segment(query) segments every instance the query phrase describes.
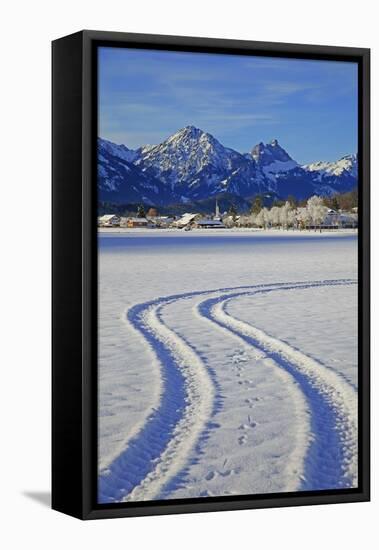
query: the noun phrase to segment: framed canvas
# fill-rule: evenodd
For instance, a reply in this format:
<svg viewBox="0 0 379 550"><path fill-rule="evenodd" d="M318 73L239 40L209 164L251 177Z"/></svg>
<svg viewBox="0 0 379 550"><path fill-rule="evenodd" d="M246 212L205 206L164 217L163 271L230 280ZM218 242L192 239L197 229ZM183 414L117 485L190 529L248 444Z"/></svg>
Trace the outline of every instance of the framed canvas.
<svg viewBox="0 0 379 550"><path fill-rule="evenodd" d="M84 519L364 501L369 500L370 457L369 450L369 49L84 31L53 41L53 413L52 484L53 509Z"/></svg>

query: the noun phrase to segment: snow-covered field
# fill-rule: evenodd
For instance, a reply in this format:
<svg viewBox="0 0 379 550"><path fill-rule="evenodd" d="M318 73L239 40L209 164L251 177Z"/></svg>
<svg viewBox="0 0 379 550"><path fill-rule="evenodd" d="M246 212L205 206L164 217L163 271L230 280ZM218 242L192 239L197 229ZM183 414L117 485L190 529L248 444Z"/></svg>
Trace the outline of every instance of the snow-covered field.
<svg viewBox="0 0 379 550"><path fill-rule="evenodd" d="M249 494L354 487L357 482L357 237L355 232L328 233L269 231L188 231L132 230L101 231L99 238L99 502L107 502Z"/></svg>

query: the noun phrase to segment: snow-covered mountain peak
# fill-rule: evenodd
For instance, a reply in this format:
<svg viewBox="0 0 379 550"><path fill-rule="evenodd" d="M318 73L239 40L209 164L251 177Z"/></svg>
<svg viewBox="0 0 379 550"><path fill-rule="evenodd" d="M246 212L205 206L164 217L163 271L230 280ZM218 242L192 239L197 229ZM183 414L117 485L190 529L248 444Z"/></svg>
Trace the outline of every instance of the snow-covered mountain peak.
<svg viewBox="0 0 379 550"><path fill-rule="evenodd" d="M168 138L160 144L150 148L141 150L141 155L137 163L149 168L153 168L162 179L168 183L176 184L182 181L183 177L188 178L188 176L193 177L198 173L208 166L214 169L230 169L232 157L243 156L238 153L226 148L211 135L198 128L191 126L186 126Z"/></svg>
<svg viewBox="0 0 379 550"><path fill-rule="evenodd" d="M199 129L193 126L189 125L189 126L184 127L179 130L166 139L165 142L177 142L183 140L199 139L203 132Z"/></svg>
<svg viewBox="0 0 379 550"><path fill-rule="evenodd" d="M225 149L212 135L196 127L190 125L181 129L177 132L165 140L161 145L172 145L176 147L201 147L206 148L207 146Z"/></svg>
<svg viewBox="0 0 379 550"><path fill-rule="evenodd" d="M270 181L275 182L280 174L293 170L298 167L297 162L292 159L285 149L281 147L277 139L273 139L270 143L266 144L262 142L259 143L252 149L251 156L265 175Z"/></svg>
<svg viewBox="0 0 379 550"><path fill-rule="evenodd" d="M224 193L245 199L260 193L271 192L284 199L290 194L302 199L318 193L323 195L349 191L358 183L357 155L347 155L335 162L316 162L301 167L274 138L268 143L259 142L252 150L250 154L242 154L221 144L214 136L190 124L182 128L157 145L145 145L134 151L123 145L118 145L102 139L98 141L99 188L101 192L102 200L125 202L145 202L149 204L174 204L187 201L197 202Z"/></svg>
<svg viewBox="0 0 379 550"><path fill-rule="evenodd" d="M201 129L192 125L188 125L178 130L177 133L198 134L201 134L205 132Z"/></svg>
<svg viewBox="0 0 379 550"><path fill-rule="evenodd" d="M311 172L318 172L321 174L325 174L335 176L340 176L345 173L354 177L357 177L358 173L358 169L357 154L351 154L344 156L335 162L320 161L308 164L303 166L304 170Z"/></svg>
<svg viewBox="0 0 379 550"><path fill-rule="evenodd" d="M274 139L269 143L265 144L262 142L258 143L252 150L251 155L258 164L262 166L266 166L273 163L277 161L282 162L294 161L286 151L279 144L278 139Z"/></svg>
<svg viewBox="0 0 379 550"><path fill-rule="evenodd" d="M139 154L135 151L127 148L125 145L121 144L119 145L107 140L98 137L98 142L99 154L103 151L113 156L128 162L134 162Z"/></svg>
<svg viewBox="0 0 379 550"><path fill-rule="evenodd" d="M189 196L196 199L205 198L219 192L233 192L239 194L252 194L258 191L263 176L257 173L255 161L250 157L249 159L232 149L223 146L213 135L193 126L186 126L158 145L147 149L142 147L139 158L134 162L147 174L151 174L162 181L175 193L179 193L183 200Z"/></svg>

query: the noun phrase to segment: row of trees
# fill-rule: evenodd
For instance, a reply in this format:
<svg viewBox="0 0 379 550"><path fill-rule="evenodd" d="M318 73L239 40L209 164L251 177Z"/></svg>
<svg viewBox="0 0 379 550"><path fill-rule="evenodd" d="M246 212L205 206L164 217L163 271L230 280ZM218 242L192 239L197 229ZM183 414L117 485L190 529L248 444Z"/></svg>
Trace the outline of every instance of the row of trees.
<svg viewBox="0 0 379 550"><path fill-rule="evenodd" d="M322 197L324 206L325 206L336 211L340 210L349 211L358 206L358 189L356 188L349 192ZM307 206L307 199L297 199L293 196L289 195L286 200L275 199L273 206L283 206L287 202L291 203L292 208L303 207ZM264 207L262 196L257 195L253 201L251 210L253 213L257 213Z"/></svg>
<svg viewBox="0 0 379 550"><path fill-rule="evenodd" d="M309 198L304 207L297 207L288 200L281 206L273 206L270 210L266 207L262 207L258 209L258 205L255 203L250 214L237 217L234 212L229 212L229 216L222 220L227 227L239 226L240 227L281 228L287 229L292 227L295 228L305 228L311 226L319 226L324 222L328 212L328 208L324 203L323 198L316 196Z"/></svg>
<svg viewBox="0 0 379 550"><path fill-rule="evenodd" d="M358 193L358 189L356 188L351 191L330 197L324 197L324 205L335 210L339 210L350 211L354 208L358 207L358 199L359 201Z"/></svg>

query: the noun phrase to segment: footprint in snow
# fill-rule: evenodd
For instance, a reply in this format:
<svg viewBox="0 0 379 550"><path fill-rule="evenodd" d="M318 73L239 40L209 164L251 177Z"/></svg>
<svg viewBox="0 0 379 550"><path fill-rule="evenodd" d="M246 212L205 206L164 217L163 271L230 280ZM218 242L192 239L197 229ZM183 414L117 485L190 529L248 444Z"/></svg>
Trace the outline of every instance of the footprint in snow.
<svg viewBox="0 0 379 550"><path fill-rule="evenodd" d="M241 424L238 429L241 430L251 429L256 427L256 423L254 422L252 422L248 424Z"/></svg>
<svg viewBox="0 0 379 550"><path fill-rule="evenodd" d="M232 361L235 365L236 364L243 362L247 362L249 359L249 358L244 351L239 351L232 356Z"/></svg>
<svg viewBox="0 0 379 550"><path fill-rule="evenodd" d="M259 397L255 397L253 398L248 398L244 401L248 406L249 409L253 409L256 405L261 399Z"/></svg>
<svg viewBox="0 0 379 550"><path fill-rule="evenodd" d="M241 430L251 429L256 427L257 425L257 423L253 421L252 420L249 414L248 416L248 423L244 423L240 425L238 429Z"/></svg>

